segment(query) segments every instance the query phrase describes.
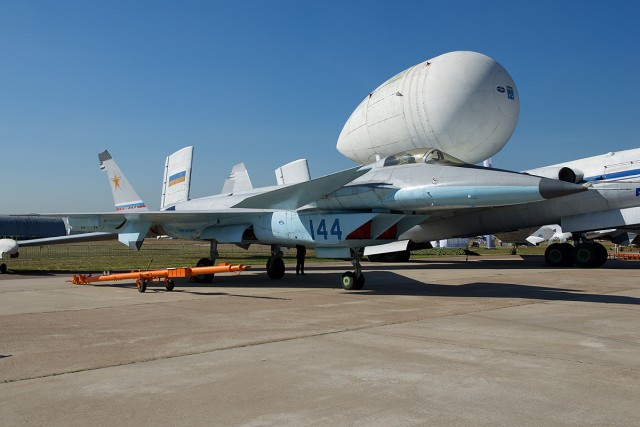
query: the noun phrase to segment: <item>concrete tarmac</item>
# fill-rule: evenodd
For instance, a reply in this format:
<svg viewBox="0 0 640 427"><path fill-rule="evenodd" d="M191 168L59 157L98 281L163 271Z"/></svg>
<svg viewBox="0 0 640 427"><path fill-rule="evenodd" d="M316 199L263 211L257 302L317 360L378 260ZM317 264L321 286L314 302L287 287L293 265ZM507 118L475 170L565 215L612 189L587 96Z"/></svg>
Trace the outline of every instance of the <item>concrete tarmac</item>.
<svg viewBox="0 0 640 427"><path fill-rule="evenodd" d="M67 276L0 276L0 419L3 425L231 425L235 426L298 425L400 426L409 425L513 426L572 425L640 425L640 286L637 262L609 261L602 270L543 268L541 257L484 257L471 259L429 259L397 264L365 263L366 289L349 292L339 288L339 274L348 268L346 263L307 263L307 276L289 273L280 281L269 280L261 267L241 274L217 275L212 285L197 285L181 279L172 293L155 286L140 294L131 281L80 287L66 283Z"/></svg>

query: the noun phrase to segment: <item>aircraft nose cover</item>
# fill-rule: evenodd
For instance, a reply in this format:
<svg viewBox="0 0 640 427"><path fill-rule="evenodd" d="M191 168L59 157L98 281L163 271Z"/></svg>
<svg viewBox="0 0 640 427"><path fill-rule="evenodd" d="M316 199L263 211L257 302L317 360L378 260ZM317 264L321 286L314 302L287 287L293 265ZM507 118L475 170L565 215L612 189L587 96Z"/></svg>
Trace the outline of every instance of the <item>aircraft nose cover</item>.
<svg viewBox="0 0 640 427"><path fill-rule="evenodd" d="M436 148L469 163L478 163L494 155L506 144L515 129L520 109L518 92L512 78L502 66L490 57L476 52L460 51L444 54L421 63L402 72L388 80L366 97L354 111L344 126L338 139L337 148L343 155L362 164L368 164L376 160L376 156L384 157L417 148Z"/></svg>
<svg viewBox="0 0 640 427"><path fill-rule="evenodd" d="M564 196L588 190L587 187L577 184L546 178L541 178L539 185L539 190L540 194L543 198L548 199Z"/></svg>

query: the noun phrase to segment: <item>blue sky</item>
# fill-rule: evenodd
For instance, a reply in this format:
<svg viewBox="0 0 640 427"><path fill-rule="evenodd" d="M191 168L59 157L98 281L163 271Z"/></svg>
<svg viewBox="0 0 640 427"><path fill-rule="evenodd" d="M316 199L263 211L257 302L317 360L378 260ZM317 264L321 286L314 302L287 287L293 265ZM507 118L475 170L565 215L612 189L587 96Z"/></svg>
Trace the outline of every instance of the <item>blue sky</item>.
<svg viewBox="0 0 640 427"><path fill-rule="evenodd" d="M619 150L640 147L640 25L640 1L538 1L534 2L486 1L431 2L426 1L58 1L0 0L0 143L2 195L0 213L113 211L106 175L98 170L97 152L108 149L150 207L158 208L165 156L186 145L195 145L192 197L218 193L233 164L244 161L256 186L275 184L273 169L298 158L307 158L314 178L354 165L335 150L337 136L352 111L371 90L401 70L451 50L474 50L498 60L514 78L521 98L520 120L510 143L493 159L496 167L518 170Z"/></svg>

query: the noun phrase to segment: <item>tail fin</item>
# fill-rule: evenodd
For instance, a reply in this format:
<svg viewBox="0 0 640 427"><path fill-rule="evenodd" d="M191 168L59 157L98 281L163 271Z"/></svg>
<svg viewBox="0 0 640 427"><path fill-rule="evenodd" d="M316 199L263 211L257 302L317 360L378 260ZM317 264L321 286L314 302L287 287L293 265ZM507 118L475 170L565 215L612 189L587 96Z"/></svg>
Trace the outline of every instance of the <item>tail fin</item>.
<svg viewBox="0 0 640 427"><path fill-rule="evenodd" d="M110 183L111 190L115 206L117 211L134 209L137 210L148 210L144 203L134 189L111 156L107 150L99 153L100 169L107 172Z"/></svg>
<svg viewBox="0 0 640 427"><path fill-rule="evenodd" d="M191 174L193 153L193 146L188 146L172 154L166 158L161 203L161 209L164 209L172 205L189 200Z"/></svg>
<svg viewBox="0 0 640 427"><path fill-rule="evenodd" d="M308 165L307 159L300 159L295 161L294 161L280 167L275 170L277 185L294 184L311 180Z"/></svg>
<svg viewBox="0 0 640 427"><path fill-rule="evenodd" d="M234 192L254 189L250 179L248 172L243 162L239 164L234 165L230 174L226 179L223 185L222 193L232 193Z"/></svg>

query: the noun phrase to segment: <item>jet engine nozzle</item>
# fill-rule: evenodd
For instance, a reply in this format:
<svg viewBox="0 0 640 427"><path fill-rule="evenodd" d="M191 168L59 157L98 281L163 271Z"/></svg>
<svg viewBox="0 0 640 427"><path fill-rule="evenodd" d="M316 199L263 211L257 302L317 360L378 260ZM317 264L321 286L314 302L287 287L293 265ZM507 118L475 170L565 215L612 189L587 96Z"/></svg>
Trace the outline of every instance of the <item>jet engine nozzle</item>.
<svg viewBox="0 0 640 427"><path fill-rule="evenodd" d="M583 185L552 179L546 178L541 178L539 185L539 191L541 196L546 199L550 199L564 196L589 190L588 187Z"/></svg>

